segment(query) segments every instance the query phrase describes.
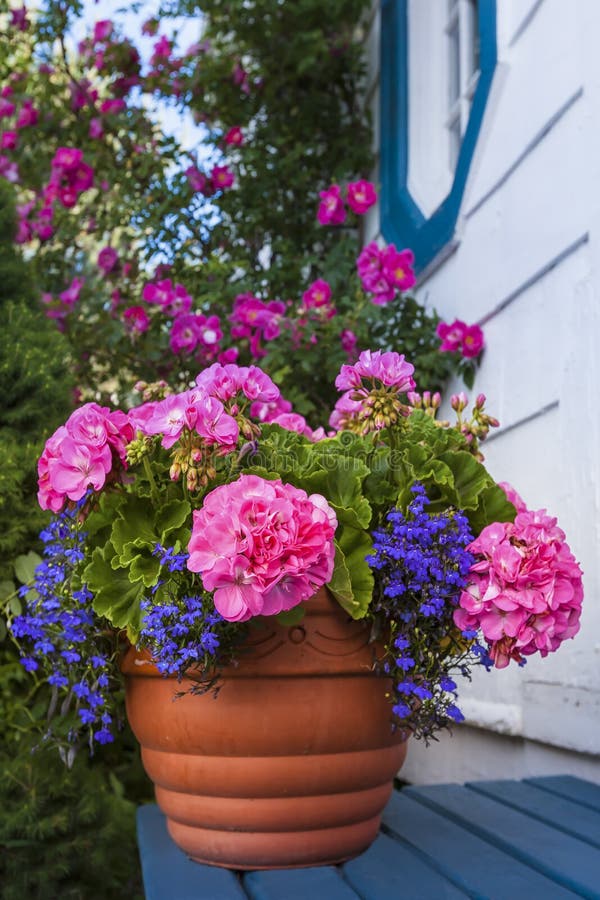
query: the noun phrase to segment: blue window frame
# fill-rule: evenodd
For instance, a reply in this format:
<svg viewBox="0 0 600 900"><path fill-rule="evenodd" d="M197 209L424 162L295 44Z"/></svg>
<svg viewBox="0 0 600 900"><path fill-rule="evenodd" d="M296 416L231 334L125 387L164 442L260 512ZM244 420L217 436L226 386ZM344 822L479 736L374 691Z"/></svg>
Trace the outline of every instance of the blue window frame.
<svg viewBox="0 0 600 900"><path fill-rule="evenodd" d="M381 142L380 163L381 193L380 204L382 233L386 241L414 250L417 271L421 271L452 241L468 175L490 91L497 58L496 25L496 0L479 0L478 11L479 55L479 77L473 94L469 118L462 139L450 191L434 211L426 216L411 195L408 185L409 143L409 95L408 0L381 0Z"/></svg>

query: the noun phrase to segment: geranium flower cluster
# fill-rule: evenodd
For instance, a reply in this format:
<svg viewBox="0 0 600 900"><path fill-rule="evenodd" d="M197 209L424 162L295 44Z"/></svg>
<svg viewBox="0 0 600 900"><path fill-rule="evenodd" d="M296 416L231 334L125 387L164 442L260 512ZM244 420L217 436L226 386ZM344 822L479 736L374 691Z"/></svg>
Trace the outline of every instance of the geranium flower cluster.
<svg viewBox="0 0 600 900"><path fill-rule="evenodd" d="M321 191L319 195L321 199L317 214L317 220L322 225L335 225L342 224L346 218L346 210L341 187L334 183L326 191ZM373 183L363 180L347 184L346 200L351 210L358 215L362 215L377 202L377 196Z"/></svg>
<svg viewBox="0 0 600 900"><path fill-rule="evenodd" d="M575 559L555 518L549 516L545 510L532 511L521 509L512 523L494 523L487 526L468 548L477 558L471 569L469 584L461 594L459 607L454 614L456 624L467 638L481 631L489 647L489 654L497 668L507 667L511 659L523 664L525 657L538 652L544 657L578 632L583 594L581 569Z"/></svg>
<svg viewBox="0 0 600 900"><path fill-rule="evenodd" d="M372 295L370 300L376 305L386 305L395 299L398 291L405 291L413 287L416 281L413 269L414 255L411 250L405 249L398 252L393 244L381 249L374 240L364 247L357 260L357 270L364 290Z"/></svg>
<svg viewBox="0 0 600 900"><path fill-rule="evenodd" d="M332 577L335 552L333 540L337 523L335 513L320 494L307 495L305 491L277 480L269 481L254 475L242 475L234 482L219 486L205 497L202 509L194 511L188 565L190 571L200 573L205 590L214 592L214 604L218 612L228 621L245 621L256 615L274 615L294 607L311 596Z"/></svg>
<svg viewBox="0 0 600 900"><path fill-rule="evenodd" d="M419 713L416 735L426 739L451 720L457 722L464 718L456 704L457 695L456 684L451 676L454 669L464 675L469 663L479 662L484 654L482 647L461 652L459 632L453 639L452 618L461 590L466 586L473 557L467 548L472 539L467 518L461 511L450 509L442 513L430 514L425 509L430 502L422 485L416 482L411 489L414 496L405 513L397 508L387 513L385 526L373 532L374 549L367 561L376 574L380 588L374 599L373 609L390 635L383 664L384 671L392 677L394 697L393 713L404 729L411 730Z"/></svg>
<svg viewBox="0 0 600 900"><path fill-rule="evenodd" d="M91 610L91 595L85 585L73 591L70 576L82 558L86 535L79 520L82 502L53 519L40 535L44 548L44 560L36 567L33 583L20 588L20 593L25 603L24 612L13 619L11 629L13 636L21 642L21 662L27 671L45 671L53 692L48 718L51 732L53 714L58 709L58 697L63 694L61 717L65 716L69 707L75 710L77 717L63 739L63 757L67 747L75 743L78 731L83 727L90 739L102 744L113 741L113 718L111 707L111 692L115 685L113 666L114 649L107 637L106 627Z"/></svg>
<svg viewBox="0 0 600 900"><path fill-rule="evenodd" d="M232 312L229 317L231 324L231 338L236 339L248 339L251 356L258 360L267 354L262 345L263 341L272 341L281 335L281 324L286 311L286 304L280 301L264 301L250 293L236 295Z"/></svg>
<svg viewBox="0 0 600 900"><path fill-rule="evenodd" d="M356 363L352 365L343 365L335 382L336 387L344 393L337 403L328 423L337 430L347 429L362 434L380 430L396 423L401 416L407 416L410 412L410 408L404 401L401 395L412 391L415 386L413 376L414 366L406 361L403 355L390 351L386 352L365 350L361 353Z"/></svg>
<svg viewBox="0 0 600 900"><path fill-rule="evenodd" d="M470 359L478 357L484 349L484 336L481 327L476 324L469 326L460 320L456 319L450 324L440 322L437 327L436 333L442 342L439 348L440 352L458 352L465 358Z"/></svg>
<svg viewBox="0 0 600 900"><path fill-rule="evenodd" d="M193 491L206 484L215 474L212 455L215 451L221 456L234 450L240 433L251 441L256 435L255 427L246 416L247 408L254 403L272 404L280 400L280 391L267 375L256 367L242 367L232 364L223 365L216 363L198 375L195 388L138 406L129 413L129 419L143 436L161 435L161 445L167 450L175 446L170 474L175 482L184 474L188 490ZM134 461L145 446L143 439L139 447L136 441L129 449L129 458Z"/></svg>
<svg viewBox="0 0 600 900"><path fill-rule="evenodd" d="M80 501L90 486L96 491L101 490L110 478L119 478L122 468L126 466L126 446L134 438L134 430L127 416L122 411L111 411L94 403L87 403L73 412L64 426L60 426L48 440L38 463L39 492L38 498L41 508L59 512L68 500Z"/></svg>

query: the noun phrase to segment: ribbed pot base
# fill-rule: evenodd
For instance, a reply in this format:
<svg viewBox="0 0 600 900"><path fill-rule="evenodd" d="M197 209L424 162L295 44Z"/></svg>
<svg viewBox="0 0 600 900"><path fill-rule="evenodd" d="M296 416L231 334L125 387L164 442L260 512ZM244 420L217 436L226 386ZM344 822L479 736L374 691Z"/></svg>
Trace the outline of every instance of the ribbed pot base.
<svg viewBox="0 0 600 900"><path fill-rule="evenodd" d="M222 831L187 826L171 820L167 822L169 832L176 843L196 862L241 870L307 867L317 865L335 865L353 857L365 850L376 837L380 822L380 814L366 821L335 827L278 833Z"/></svg>

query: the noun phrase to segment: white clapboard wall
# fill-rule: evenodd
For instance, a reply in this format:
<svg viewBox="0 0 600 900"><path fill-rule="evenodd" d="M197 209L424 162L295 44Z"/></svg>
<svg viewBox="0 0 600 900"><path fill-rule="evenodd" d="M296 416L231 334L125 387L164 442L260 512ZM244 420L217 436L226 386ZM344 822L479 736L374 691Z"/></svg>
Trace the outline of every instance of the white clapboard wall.
<svg viewBox="0 0 600 900"><path fill-rule="evenodd" d="M600 782L600 48L600 0L497 0L498 64L456 231L457 249L424 276L417 295L447 320L483 321L487 347L472 395L482 391L488 396L488 411L499 418L502 426L483 449L492 475L513 484L532 508L546 507L557 518L584 570L585 606L580 634L550 657L488 675L483 671L461 689L461 705L469 724L428 748L414 742L404 772L408 780L425 782L568 772ZM376 150L379 146L379 11L375 3L368 25L369 82L367 95L374 115ZM377 210L367 218L365 240L380 238ZM448 395L462 386L457 382L449 386Z"/></svg>

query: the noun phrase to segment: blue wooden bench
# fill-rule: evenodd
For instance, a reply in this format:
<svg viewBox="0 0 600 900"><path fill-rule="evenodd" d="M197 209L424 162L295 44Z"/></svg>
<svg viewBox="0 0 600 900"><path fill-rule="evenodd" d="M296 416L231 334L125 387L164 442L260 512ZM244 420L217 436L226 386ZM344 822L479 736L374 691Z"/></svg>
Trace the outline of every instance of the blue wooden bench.
<svg viewBox="0 0 600 900"><path fill-rule="evenodd" d="M146 805L138 810L138 836L146 900L348 900L451 900L468 897L495 900L556 900L577 897L600 898L600 786L567 775L512 781L490 781L405 788L394 794L385 810L381 832L374 844L359 857L341 866L241 873L192 863L172 842L166 831L164 818L155 805Z"/></svg>

